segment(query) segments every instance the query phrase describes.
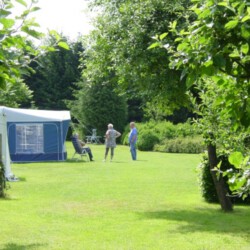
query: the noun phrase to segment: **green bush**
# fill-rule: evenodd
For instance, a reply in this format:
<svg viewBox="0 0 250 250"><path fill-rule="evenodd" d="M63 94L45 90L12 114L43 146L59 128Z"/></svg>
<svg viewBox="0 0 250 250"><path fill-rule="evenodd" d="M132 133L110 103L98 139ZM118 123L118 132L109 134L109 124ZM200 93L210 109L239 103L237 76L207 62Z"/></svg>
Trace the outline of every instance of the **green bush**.
<svg viewBox="0 0 250 250"><path fill-rule="evenodd" d="M171 139L166 139L162 142L159 144L155 145L154 149L155 151L171 153L199 153L204 152L205 148L204 144L203 146L203 141L202 137L177 137L179 138Z"/></svg>
<svg viewBox="0 0 250 250"><path fill-rule="evenodd" d="M139 150L144 151L152 151L154 147L155 144L159 143L159 138L153 133L149 131L146 133L140 133L140 135L138 139L137 146Z"/></svg>
<svg viewBox="0 0 250 250"><path fill-rule="evenodd" d="M198 167L198 178L202 194L203 199L204 198L206 202L213 203L219 203L216 191L210 170L209 163L207 155L203 154L202 156L202 160ZM229 163L227 154L222 153L218 155L218 159L219 163L221 160L221 169L224 170L229 169L234 167ZM250 204L250 197L249 197L243 201L241 198L237 197L231 197L231 201L234 203L239 204L241 203ZM228 189L228 194L231 195L229 188ZM227 180L225 176L225 181L227 184Z"/></svg>
<svg viewBox="0 0 250 250"><path fill-rule="evenodd" d="M129 123L124 129L124 131L121 137L121 143L124 145L128 145L128 138L130 130L130 128Z"/></svg>
<svg viewBox="0 0 250 250"><path fill-rule="evenodd" d="M162 152L181 153L198 153L203 152L204 148L201 137L193 125L187 122L188 123L174 125L173 123L166 121L150 121L145 123L137 123L136 125L138 132L138 149L146 151L153 150ZM127 145L128 143L129 126L126 126L125 130L122 136L121 140L124 145Z"/></svg>
<svg viewBox="0 0 250 250"><path fill-rule="evenodd" d="M212 176L210 170L208 159L206 154L203 154L201 163L198 166L198 179L202 195L206 202L213 203L213 202L218 203L218 199L215 187L213 181Z"/></svg>

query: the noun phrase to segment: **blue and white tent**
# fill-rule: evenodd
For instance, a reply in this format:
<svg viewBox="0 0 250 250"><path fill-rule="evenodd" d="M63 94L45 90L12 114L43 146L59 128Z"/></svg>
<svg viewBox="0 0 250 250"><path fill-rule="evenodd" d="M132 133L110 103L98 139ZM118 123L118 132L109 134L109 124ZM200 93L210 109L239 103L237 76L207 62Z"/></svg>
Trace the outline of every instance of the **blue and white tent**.
<svg viewBox="0 0 250 250"><path fill-rule="evenodd" d="M70 121L71 120L69 111L51 111L43 110L21 109L17 109L5 107L0 107L0 132L3 142L2 140L3 150L7 151L2 153L3 158L8 158L7 154L9 153L10 158L12 162L25 162L48 161L62 161L66 160L67 154L64 145ZM5 141L8 142L8 148L4 146Z"/></svg>

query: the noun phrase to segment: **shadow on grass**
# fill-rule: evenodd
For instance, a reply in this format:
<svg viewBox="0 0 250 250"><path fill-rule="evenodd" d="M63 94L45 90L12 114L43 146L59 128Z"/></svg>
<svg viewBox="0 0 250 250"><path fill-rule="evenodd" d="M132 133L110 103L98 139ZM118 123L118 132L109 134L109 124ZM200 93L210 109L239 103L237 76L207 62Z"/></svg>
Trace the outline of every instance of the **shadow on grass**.
<svg viewBox="0 0 250 250"><path fill-rule="evenodd" d="M1 196L0 201L16 201L20 199L16 198L10 197L8 194L4 197L2 197Z"/></svg>
<svg viewBox="0 0 250 250"><path fill-rule="evenodd" d="M62 163L86 163L91 162L89 160L75 159L68 159Z"/></svg>
<svg viewBox="0 0 250 250"><path fill-rule="evenodd" d="M250 220L250 210L241 210L239 206L235 211L231 213L225 213L219 210L213 209L180 210L152 211L142 213L138 213L140 219L156 219L163 220L174 221L179 225L177 231L183 233L189 233L198 231L223 233L242 234L250 242L250 226L249 228Z"/></svg>
<svg viewBox="0 0 250 250"><path fill-rule="evenodd" d="M36 249L40 247L44 247L42 248L46 249L46 245L44 244L34 244L24 245L20 245L13 243L9 243L7 244L2 248L0 248L2 250L21 250L32 249Z"/></svg>
<svg viewBox="0 0 250 250"><path fill-rule="evenodd" d="M19 181L22 182L26 182L28 180L24 177L18 177Z"/></svg>

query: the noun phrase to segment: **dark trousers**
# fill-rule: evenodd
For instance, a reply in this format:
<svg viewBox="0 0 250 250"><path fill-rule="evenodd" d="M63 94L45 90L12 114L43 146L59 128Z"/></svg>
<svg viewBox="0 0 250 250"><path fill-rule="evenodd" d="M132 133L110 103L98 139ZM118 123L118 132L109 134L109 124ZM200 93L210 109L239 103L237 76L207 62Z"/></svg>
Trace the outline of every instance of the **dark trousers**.
<svg viewBox="0 0 250 250"><path fill-rule="evenodd" d="M83 147L83 149L85 149L89 156L89 159L92 160L93 159L93 155L91 149L88 147Z"/></svg>

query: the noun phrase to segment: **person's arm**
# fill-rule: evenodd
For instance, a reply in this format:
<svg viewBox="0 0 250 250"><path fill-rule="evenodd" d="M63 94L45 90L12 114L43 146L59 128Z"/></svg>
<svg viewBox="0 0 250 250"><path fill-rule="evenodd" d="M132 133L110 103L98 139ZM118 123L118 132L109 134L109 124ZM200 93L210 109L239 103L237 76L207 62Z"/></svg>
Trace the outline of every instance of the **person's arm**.
<svg viewBox="0 0 250 250"><path fill-rule="evenodd" d="M82 147L85 146L85 142L81 140L79 140L79 142Z"/></svg>
<svg viewBox="0 0 250 250"><path fill-rule="evenodd" d="M109 130L108 129L105 135L107 140L108 138L109 140Z"/></svg>
<svg viewBox="0 0 250 250"><path fill-rule="evenodd" d="M137 137L137 133L136 130L133 129L130 135L129 142L132 143L135 141L136 141Z"/></svg>
<svg viewBox="0 0 250 250"><path fill-rule="evenodd" d="M120 135L121 137L121 133L117 131L116 132L116 137L117 139Z"/></svg>

